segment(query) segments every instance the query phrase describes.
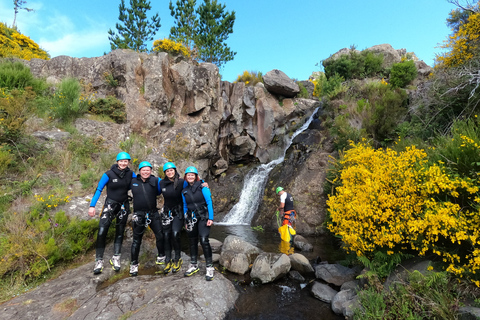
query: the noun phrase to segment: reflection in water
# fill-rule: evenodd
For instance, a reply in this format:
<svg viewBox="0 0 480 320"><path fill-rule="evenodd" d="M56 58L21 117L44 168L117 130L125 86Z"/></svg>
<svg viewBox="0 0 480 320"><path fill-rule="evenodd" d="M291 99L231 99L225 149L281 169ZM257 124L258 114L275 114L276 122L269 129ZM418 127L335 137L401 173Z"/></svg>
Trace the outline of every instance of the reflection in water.
<svg viewBox="0 0 480 320"><path fill-rule="evenodd" d="M283 253L287 255L290 255L294 253L294 249L290 242L285 241L281 240L279 246L279 250L282 254Z"/></svg>

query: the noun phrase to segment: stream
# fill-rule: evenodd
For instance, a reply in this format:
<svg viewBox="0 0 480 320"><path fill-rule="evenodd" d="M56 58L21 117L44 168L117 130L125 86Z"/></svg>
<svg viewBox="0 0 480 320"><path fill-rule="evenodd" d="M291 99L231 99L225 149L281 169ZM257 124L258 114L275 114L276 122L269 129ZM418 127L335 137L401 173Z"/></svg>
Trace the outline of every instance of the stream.
<svg viewBox="0 0 480 320"><path fill-rule="evenodd" d="M239 275L227 272L223 274L233 282L240 295L235 305L235 309L229 312L225 318L226 320L243 319L303 319L307 320L320 319L331 320L344 318L333 313L329 304L316 299L310 291L314 278L306 279L304 284L286 277L269 284L253 284L248 275ZM246 225L214 225L209 236L223 242L228 235L236 235L265 251L277 253L281 252L280 243L280 238L277 232L257 231ZM344 258L343 253L335 244L331 237L305 237L313 246L313 251L309 252L297 251L306 257L310 262L324 261L333 262Z"/></svg>

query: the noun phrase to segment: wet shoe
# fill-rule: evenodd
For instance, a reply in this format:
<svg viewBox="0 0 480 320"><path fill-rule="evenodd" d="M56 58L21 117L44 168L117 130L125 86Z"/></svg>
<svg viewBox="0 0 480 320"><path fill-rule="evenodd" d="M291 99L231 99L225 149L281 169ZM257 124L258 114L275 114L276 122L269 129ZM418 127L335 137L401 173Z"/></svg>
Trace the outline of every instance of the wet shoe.
<svg viewBox="0 0 480 320"><path fill-rule="evenodd" d="M173 265L172 261L169 261L166 265L163 271L164 274L168 274L171 270L173 266Z"/></svg>
<svg viewBox="0 0 480 320"><path fill-rule="evenodd" d="M110 265L111 263L112 267L113 270L118 272L119 271L121 267L120 260L120 255L114 255L110 260Z"/></svg>
<svg viewBox="0 0 480 320"><path fill-rule="evenodd" d="M205 275L206 281L212 281L214 278L214 268L213 266L210 266L206 267L206 277Z"/></svg>
<svg viewBox="0 0 480 320"><path fill-rule="evenodd" d="M139 265L137 264L135 265L130 265L130 276L137 276L138 274L138 269Z"/></svg>
<svg viewBox="0 0 480 320"><path fill-rule="evenodd" d="M103 270L103 259L98 259L100 260L96 260L94 269L93 273L96 274L100 274Z"/></svg>
<svg viewBox="0 0 480 320"><path fill-rule="evenodd" d="M172 273L173 271L173 273L177 273L181 268L183 261L180 257L180 259L178 261L173 263Z"/></svg>
<svg viewBox="0 0 480 320"><path fill-rule="evenodd" d="M199 271L199 269L197 265L198 264L190 264L188 269L187 270L184 274L185 277L187 277L191 276Z"/></svg>
<svg viewBox="0 0 480 320"><path fill-rule="evenodd" d="M164 265L165 263L165 256L157 256L156 260L156 264L159 265Z"/></svg>

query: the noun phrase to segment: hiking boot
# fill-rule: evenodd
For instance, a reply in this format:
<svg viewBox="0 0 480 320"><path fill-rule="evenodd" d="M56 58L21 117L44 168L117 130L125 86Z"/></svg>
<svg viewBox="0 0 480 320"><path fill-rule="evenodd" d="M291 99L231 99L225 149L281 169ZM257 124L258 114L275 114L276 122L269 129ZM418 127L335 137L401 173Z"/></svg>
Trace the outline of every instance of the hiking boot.
<svg viewBox="0 0 480 320"><path fill-rule="evenodd" d="M172 268L173 266L173 265L172 261L169 261L166 265L163 271L165 273L163 274L168 274Z"/></svg>
<svg viewBox="0 0 480 320"><path fill-rule="evenodd" d="M191 276L199 271L199 269L197 265L198 264L190 264L187 270L184 274L185 277L187 277Z"/></svg>
<svg viewBox="0 0 480 320"><path fill-rule="evenodd" d="M103 270L103 259L98 259L100 260L96 260L94 270L94 274L100 274Z"/></svg>
<svg viewBox="0 0 480 320"><path fill-rule="evenodd" d="M206 281L212 281L214 277L214 267L212 266L207 266L206 269L206 277L205 275Z"/></svg>
<svg viewBox="0 0 480 320"><path fill-rule="evenodd" d="M165 263L165 256L157 256L156 260L156 264L159 265L164 265Z"/></svg>
<svg viewBox="0 0 480 320"><path fill-rule="evenodd" d="M130 276L136 276L138 275L138 271L139 265L137 264L135 265L130 265Z"/></svg>
<svg viewBox="0 0 480 320"><path fill-rule="evenodd" d="M112 267L113 270L118 272L119 271L121 267L120 260L120 255L114 255L110 260L110 265L111 263Z"/></svg>
<svg viewBox="0 0 480 320"><path fill-rule="evenodd" d="M173 263L173 267L172 271L173 273L177 273L181 268L183 261L180 257L180 259L178 261Z"/></svg>

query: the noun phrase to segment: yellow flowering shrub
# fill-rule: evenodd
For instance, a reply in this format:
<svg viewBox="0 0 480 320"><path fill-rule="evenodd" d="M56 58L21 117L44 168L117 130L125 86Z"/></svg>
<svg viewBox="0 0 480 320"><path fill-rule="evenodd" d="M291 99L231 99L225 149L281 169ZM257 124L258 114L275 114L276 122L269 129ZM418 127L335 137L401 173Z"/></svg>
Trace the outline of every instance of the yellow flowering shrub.
<svg viewBox="0 0 480 320"><path fill-rule="evenodd" d="M161 52L165 52L173 54L180 54L187 58L191 56L191 50L183 45L167 38L156 40L155 40L153 44L153 51Z"/></svg>
<svg viewBox="0 0 480 320"><path fill-rule="evenodd" d="M478 184L475 180L447 174L441 162L429 166L426 151L410 146L400 153L391 149L376 150L363 142L353 144L338 162L340 170L334 182L338 185L335 190L335 194L330 196L327 201L330 218L328 225L329 230L342 238L347 251L355 252L359 256L372 257L375 251L382 251L390 255L403 252L421 255L430 254L439 255L446 265L446 270L457 275L474 274L480 269L480 218L479 214L480 200Z"/></svg>
<svg viewBox="0 0 480 320"><path fill-rule="evenodd" d="M47 52L43 50L33 41L28 37L24 35L19 33L14 29L9 28L4 24L0 22L0 57L15 57L26 60L30 60L34 58L49 60L50 58Z"/></svg>
<svg viewBox="0 0 480 320"><path fill-rule="evenodd" d="M245 70L242 74L237 76L237 79L233 82L235 83L240 82L244 82L246 86L254 86L258 83L263 81L263 77L261 72L251 71L249 71Z"/></svg>
<svg viewBox="0 0 480 320"><path fill-rule="evenodd" d="M436 57L437 62L440 66L443 65L449 67L453 67L461 65L475 57L478 53L479 46L478 45L480 37L480 13L477 12L470 15L467 22L460 24L457 32L456 32L448 38L440 48L449 49L450 51L442 55Z"/></svg>

